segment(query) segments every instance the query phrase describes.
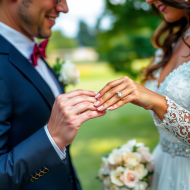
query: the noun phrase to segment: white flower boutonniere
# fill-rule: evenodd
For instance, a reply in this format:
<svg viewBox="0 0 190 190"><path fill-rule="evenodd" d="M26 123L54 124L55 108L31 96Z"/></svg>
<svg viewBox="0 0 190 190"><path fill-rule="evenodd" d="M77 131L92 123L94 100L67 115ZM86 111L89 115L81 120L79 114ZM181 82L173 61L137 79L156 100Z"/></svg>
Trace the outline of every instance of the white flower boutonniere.
<svg viewBox="0 0 190 190"><path fill-rule="evenodd" d="M58 76L59 81L62 83L64 84L62 85L67 85L71 84L73 85L77 84L80 80L80 73L77 69L75 65L76 64L74 64L69 61L62 61L61 63L59 58L58 58L55 65L53 66L53 70L55 71Z"/></svg>

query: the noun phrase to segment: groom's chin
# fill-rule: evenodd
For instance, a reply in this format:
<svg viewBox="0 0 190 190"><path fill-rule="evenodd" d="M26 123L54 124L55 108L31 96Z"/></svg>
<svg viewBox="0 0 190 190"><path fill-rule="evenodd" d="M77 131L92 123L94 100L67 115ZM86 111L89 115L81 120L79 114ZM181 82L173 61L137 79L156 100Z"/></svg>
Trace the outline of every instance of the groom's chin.
<svg viewBox="0 0 190 190"><path fill-rule="evenodd" d="M50 37L52 33L51 28L40 28L42 29L38 30L38 35L36 37L41 39L45 39Z"/></svg>

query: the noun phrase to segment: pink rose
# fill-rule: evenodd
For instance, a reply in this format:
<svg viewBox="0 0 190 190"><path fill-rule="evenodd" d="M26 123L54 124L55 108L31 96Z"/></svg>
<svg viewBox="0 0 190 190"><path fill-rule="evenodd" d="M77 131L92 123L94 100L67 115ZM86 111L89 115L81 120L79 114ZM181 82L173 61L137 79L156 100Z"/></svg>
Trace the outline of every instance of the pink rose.
<svg viewBox="0 0 190 190"><path fill-rule="evenodd" d="M136 172L128 169L126 169L123 176L123 180L125 185L130 188L135 187L138 181L138 176Z"/></svg>
<svg viewBox="0 0 190 190"><path fill-rule="evenodd" d="M142 146L138 148L137 151L137 152L141 154L142 158L141 157L141 162L145 163L146 162L151 162L152 158L152 155L151 155L148 147L147 147Z"/></svg>
<svg viewBox="0 0 190 190"><path fill-rule="evenodd" d="M150 162L146 165L148 166L146 167L149 172L152 172L153 171L155 166L154 163L155 162Z"/></svg>

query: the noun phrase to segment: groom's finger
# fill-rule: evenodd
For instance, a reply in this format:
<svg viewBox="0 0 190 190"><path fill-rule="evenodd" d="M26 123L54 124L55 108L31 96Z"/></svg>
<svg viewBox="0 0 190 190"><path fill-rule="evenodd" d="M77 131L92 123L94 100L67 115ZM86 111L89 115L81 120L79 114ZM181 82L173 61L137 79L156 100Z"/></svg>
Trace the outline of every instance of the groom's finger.
<svg viewBox="0 0 190 190"><path fill-rule="evenodd" d="M88 102L83 102L79 104L78 104L72 108L71 113L72 115L76 115L77 113L77 115L82 113L88 111L88 110L95 111L97 110L93 103L92 101L92 103Z"/></svg>
<svg viewBox="0 0 190 190"><path fill-rule="evenodd" d="M81 95L83 96L77 96L69 99L65 102L66 101L63 101L65 106L74 106L83 102L86 102L93 103L97 100L93 97L88 96L84 95Z"/></svg>
<svg viewBox="0 0 190 190"><path fill-rule="evenodd" d="M83 123L90 119L91 119L103 116L106 114L106 111L99 112L97 111L87 111L89 112L82 113L82 114L78 116L78 121L79 123Z"/></svg>
<svg viewBox="0 0 190 190"><path fill-rule="evenodd" d="M88 96L93 97L97 94L96 93L92 91L80 90L74 90L76 91L67 92L69 93L62 94L57 97L58 102L61 101L72 98L78 96L84 95Z"/></svg>

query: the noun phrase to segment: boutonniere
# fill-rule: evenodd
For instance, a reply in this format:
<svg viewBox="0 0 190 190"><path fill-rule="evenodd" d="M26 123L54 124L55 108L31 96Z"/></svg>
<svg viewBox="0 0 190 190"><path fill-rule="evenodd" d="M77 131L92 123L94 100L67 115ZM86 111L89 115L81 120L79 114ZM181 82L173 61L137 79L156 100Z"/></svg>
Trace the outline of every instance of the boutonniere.
<svg viewBox="0 0 190 190"><path fill-rule="evenodd" d="M77 84L80 80L80 73L77 69L75 65L76 64L74 64L69 61L60 61L60 59L58 58L55 65L53 66L53 70L55 71L58 76L58 80L62 83L64 84L62 85L67 85L71 84L73 85Z"/></svg>

